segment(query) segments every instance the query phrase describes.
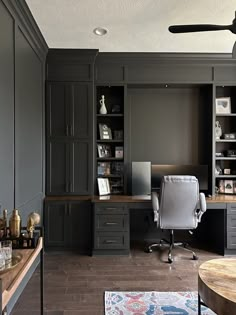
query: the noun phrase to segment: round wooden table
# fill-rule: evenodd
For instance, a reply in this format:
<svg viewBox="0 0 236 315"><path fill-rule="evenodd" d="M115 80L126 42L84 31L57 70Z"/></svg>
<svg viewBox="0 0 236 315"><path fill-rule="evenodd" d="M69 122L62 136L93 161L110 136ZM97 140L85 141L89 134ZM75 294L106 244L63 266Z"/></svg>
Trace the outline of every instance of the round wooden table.
<svg viewBox="0 0 236 315"><path fill-rule="evenodd" d="M198 314L201 315L201 311L200 307L203 303L218 315L229 315L236 314L236 258L221 258L211 260L204 263L199 267L198 278L198 297L199 301L198 306Z"/></svg>

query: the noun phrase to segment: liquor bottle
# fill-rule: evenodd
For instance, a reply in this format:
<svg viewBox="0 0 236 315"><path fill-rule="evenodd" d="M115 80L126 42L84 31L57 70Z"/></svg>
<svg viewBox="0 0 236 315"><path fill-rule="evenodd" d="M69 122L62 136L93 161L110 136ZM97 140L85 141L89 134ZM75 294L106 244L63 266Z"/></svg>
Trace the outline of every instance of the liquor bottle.
<svg viewBox="0 0 236 315"><path fill-rule="evenodd" d="M21 220L20 216L18 212L18 209L14 209L12 213L12 215L9 220L9 224L10 234L11 237L20 237L21 231Z"/></svg>
<svg viewBox="0 0 236 315"><path fill-rule="evenodd" d="M3 217L4 231L4 235L2 236L7 237L7 209L4 209L3 212Z"/></svg>

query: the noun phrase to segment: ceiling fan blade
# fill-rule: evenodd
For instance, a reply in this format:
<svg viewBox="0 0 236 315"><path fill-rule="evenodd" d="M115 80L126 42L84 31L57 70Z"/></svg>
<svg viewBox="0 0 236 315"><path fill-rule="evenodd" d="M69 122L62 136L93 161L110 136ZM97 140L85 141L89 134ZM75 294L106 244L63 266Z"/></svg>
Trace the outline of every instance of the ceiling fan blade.
<svg viewBox="0 0 236 315"><path fill-rule="evenodd" d="M204 24L198 24L194 25L174 25L169 27L169 31L172 33L181 33L196 32L211 31L226 30L230 30L232 33L232 25L222 25Z"/></svg>

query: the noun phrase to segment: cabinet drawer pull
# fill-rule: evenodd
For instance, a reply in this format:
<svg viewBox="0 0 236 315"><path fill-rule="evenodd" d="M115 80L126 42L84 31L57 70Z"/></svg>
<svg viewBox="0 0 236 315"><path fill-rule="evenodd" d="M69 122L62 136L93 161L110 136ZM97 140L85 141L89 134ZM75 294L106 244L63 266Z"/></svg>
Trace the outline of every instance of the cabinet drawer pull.
<svg viewBox="0 0 236 315"><path fill-rule="evenodd" d="M105 225L117 225L119 223L115 222L105 222Z"/></svg>
<svg viewBox="0 0 236 315"><path fill-rule="evenodd" d="M67 181L66 186L66 191L68 194L69 190L69 183Z"/></svg>
<svg viewBox="0 0 236 315"><path fill-rule="evenodd" d="M113 211L118 209L114 207L108 207L110 208L106 208L106 210L112 210Z"/></svg>
<svg viewBox="0 0 236 315"><path fill-rule="evenodd" d="M69 134L69 127L70 126L66 125L66 136L70 135Z"/></svg>
<svg viewBox="0 0 236 315"><path fill-rule="evenodd" d="M115 240L105 240L105 243L109 244L116 243L118 242Z"/></svg>

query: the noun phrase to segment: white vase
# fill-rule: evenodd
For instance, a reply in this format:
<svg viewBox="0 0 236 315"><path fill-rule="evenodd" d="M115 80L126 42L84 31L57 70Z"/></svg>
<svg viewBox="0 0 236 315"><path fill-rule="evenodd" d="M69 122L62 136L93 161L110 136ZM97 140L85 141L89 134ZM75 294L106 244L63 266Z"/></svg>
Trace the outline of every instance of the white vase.
<svg viewBox="0 0 236 315"><path fill-rule="evenodd" d="M102 114L107 114L107 110L105 104L105 97L106 96L102 95L100 101L99 101L101 106L100 109L99 113Z"/></svg>

